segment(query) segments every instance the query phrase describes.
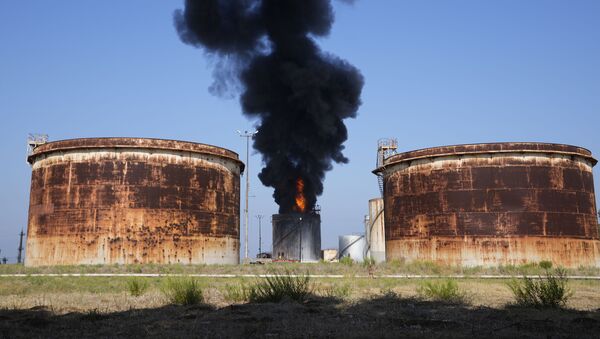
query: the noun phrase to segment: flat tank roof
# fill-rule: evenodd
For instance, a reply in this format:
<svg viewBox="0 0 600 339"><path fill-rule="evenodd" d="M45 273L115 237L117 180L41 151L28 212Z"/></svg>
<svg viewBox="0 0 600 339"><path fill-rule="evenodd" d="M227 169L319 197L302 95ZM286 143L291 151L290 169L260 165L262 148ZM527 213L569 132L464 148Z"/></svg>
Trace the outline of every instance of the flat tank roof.
<svg viewBox="0 0 600 339"><path fill-rule="evenodd" d="M420 159L461 155L486 154L511 153L540 153L557 154L571 156L579 156L591 162L592 166L596 165L597 160L592 157L592 153L587 149L581 147L563 144L532 142L500 142L498 143L485 143L442 146L420 149L397 154L391 156L385 159L383 167L377 168L372 172L376 174L384 170L387 166Z"/></svg>
<svg viewBox="0 0 600 339"><path fill-rule="evenodd" d="M227 149L211 145L193 142L166 139L146 138L122 137L103 137L99 138L84 138L70 139L48 142L37 147L33 150L32 154L28 156L27 160L31 165L38 156L48 153L59 151L59 152L80 149L99 149L112 148L162 150L185 152L213 155L231 160L237 163L244 171L244 164L240 161L237 153Z"/></svg>

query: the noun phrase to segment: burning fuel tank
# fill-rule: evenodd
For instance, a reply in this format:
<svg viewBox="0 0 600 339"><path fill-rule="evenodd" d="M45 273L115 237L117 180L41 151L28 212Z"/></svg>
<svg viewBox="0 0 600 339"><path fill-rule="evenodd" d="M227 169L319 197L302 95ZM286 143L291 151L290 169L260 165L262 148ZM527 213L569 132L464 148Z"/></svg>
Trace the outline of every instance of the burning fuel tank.
<svg viewBox="0 0 600 339"><path fill-rule="evenodd" d="M286 260L306 262L312 262L319 261L321 257L321 248L320 215L314 212L308 213L293 212L291 213L276 214L272 216L273 238L273 259L280 260Z"/></svg>
<svg viewBox="0 0 600 339"><path fill-rule="evenodd" d="M239 264L239 179L244 167L234 152L214 146L181 141L135 138L88 138L52 142L36 147L27 159L32 168L26 260L28 266L50 265L158 263Z"/></svg>
<svg viewBox="0 0 600 339"><path fill-rule="evenodd" d="M538 143L493 143L435 147L393 155L385 159L383 166L373 172L384 177L384 187L386 259L427 260L448 264L470 266L489 266L505 264L518 264L548 260L565 267L600 266L600 247L592 171L596 161L589 150L569 145Z"/></svg>

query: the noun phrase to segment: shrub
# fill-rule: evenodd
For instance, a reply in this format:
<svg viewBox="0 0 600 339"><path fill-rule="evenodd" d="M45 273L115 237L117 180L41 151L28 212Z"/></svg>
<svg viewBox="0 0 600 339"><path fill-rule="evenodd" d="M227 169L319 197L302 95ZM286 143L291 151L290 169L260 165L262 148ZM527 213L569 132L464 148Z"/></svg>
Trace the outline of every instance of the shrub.
<svg viewBox="0 0 600 339"><path fill-rule="evenodd" d="M553 273L550 269L546 269L545 276L540 276L536 279L525 276L521 279L513 279L507 284L514 296L516 304L523 307L550 308L558 308L564 306L573 293L568 286L568 280L565 269L557 268Z"/></svg>
<svg viewBox="0 0 600 339"><path fill-rule="evenodd" d="M144 294L148 288L148 283L145 279L134 277L136 278L132 278L127 281L127 285L130 295L136 297L140 296Z"/></svg>
<svg viewBox="0 0 600 339"><path fill-rule="evenodd" d="M551 269L553 264L551 263L553 262L544 260L539 262L539 265L542 269L547 270Z"/></svg>
<svg viewBox="0 0 600 339"><path fill-rule="evenodd" d="M417 290L418 294L423 297L427 298L434 301L437 301L453 303L461 303L465 302L466 298L466 293L460 290L456 281L452 279L445 279L438 281L428 281L423 283Z"/></svg>
<svg viewBox="0 0 600 339"><path fill-rule="evenodd" d="M169 278L165 283L162 288L163 293L171 303L183 305L191 305L200 303L203 299L203 293L198 281L193 278Z"/></svg>
<svg viewBox="0 0 600 339"><path fill-rule="evenodd" d="M290 271L286 271L283 273L273 273L263 279L258 281L248 289L248 300L251 302L261 303L268 302L279 302L285 298L297 301L303 301L312 291L312 286L309 276L305 274L297 275Z"/></svg>
<svg viewBox="0 0 600 339"><path fill-rule="evenodd" d="M344 256L338 260L342 264L350 266L354 263L352 262L354 262L352 258L348 256Z"/></svg>

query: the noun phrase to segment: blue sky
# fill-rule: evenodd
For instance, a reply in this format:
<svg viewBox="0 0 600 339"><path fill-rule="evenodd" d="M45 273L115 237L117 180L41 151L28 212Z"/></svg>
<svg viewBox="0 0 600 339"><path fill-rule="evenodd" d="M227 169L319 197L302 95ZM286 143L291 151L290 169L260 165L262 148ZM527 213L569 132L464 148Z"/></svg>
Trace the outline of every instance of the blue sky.
<svg viewBox="0 0 600 339"><path fill-rule="evenodd" d="M351 163L334 167L325 180L325 193L321 198L323 247L337 247L337 235L363 231L362 220L367 211L367 201L379 194L375 177L371 172L375 165L377 139L384 137L398 137L400 151L450 144L503 141L533 141L575 144L600 155L600 138L597 133L600 121L600 1L476 1L434 1L358 0L352 7L335 1L336 21L329 37L318 41L322 48L351 62L360 69L366 80L358 118L346 121L350 133L345 152ZM183 1L79 1L5 0L0 3L0 153L3 160L0 172L0 256L15 258L19 231L27 223L30 168L25 162L25 140L29 132L47 133L52 140L82 137L115 136L155 137L195 141L227 147L244 156L245 142L234 131L252 128L253 123L241 115L237 100L214 97L207 90L212 82L211 67L203 52L180 42L172 23L173 10L182 7ZM252 192L249 213L269 216L277 211L270 189L262 186L256 176L261 156L253 153L250 164ZM258 246L256 218L252 217L249 253L254 254ZM270 249L270 217L263 219L263 249ZM600 189L596 170L596 192Z"/></svg>

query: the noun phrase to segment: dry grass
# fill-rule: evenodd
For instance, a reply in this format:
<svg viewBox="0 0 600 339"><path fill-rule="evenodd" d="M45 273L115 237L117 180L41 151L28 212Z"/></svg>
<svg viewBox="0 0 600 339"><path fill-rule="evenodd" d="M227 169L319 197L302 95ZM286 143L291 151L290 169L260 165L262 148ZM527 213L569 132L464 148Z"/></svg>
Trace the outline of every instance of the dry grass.
<svg viewBox="0 0 600 339"><path fill-rule="evenodd" d="M205 305L175 306L161 293L160 288L167 278L147 278L148 290L138 298L130 295L128 277L92 278L70 277L1 277L0 282L0 337L8 332L13 337L190 337L286 337L295 336L318 337L431 337L568 337L576 333L579 338L594 338L600 330L600 281L571 281L571 287L575 292L564 310L543 310L512 308L505 306L514 300L505 280L489 280L467 279L457 281L458 287L470 294L469 303L453 305L422 300L417 294L417 288L423 283L422 279L356 279L352 278L332 279L312 279L317 295L310 295L302 302L250 304L227 295L228 287L254 283L254 279L230 278L197 278L197 285L202 289Z"/></svg>
<svg viewBox="0 0 600 339"><path fill-rule="evenodd" d="M541 265L533 263L515 266L511 265L490 268L476 267L467 268L452 266L445 266L426 261L419 261L407 263L400 261L392 261L386 263L369 265L333 263L323 262L311 264L289 263L275 263L267 265L188 265L178 264L166 265L150 264L128 265L91 265L69 266L31 267L16 264L6 265L0 265L0 274L73 273L146 273L179 274L266 274L275 267L281 270L300 271L308 270L310 274L339 274L347 276L363 275L367 276L372 273L376 275L396 274L453 275L458 274L471 276L500 274L505 275L537 275L542 274L546 271ZM576 269L567 269L566 274L573 275L600 276L600 267L581 267Z"/></svg>
<svg viewBox="0 0 600 339"><path fill-rule="evenodd" d="M47 306L60 313L75 312L95 309L110 311L121 311L133 308L151 308L167 305L168 301L161 293L161 285L167 278L147 278L148 289L142 296L136 297L130 296L128 285L129 277L34 277L0 277L0 308L11 309L27 309L37 306ZM424 280L418 279L353 279L313 278L316 295L333 296L352 302L366 298L376 297L387 291L392 291L404 297L411 298L418 297L417 290ZM513 302L513 297L504 280L463 279L457 282L460 289L469 293L469 304L475 307L482 306L496 308L500 308ZM247 285L255 281L241 278L197 278L198 285L203 291L205 302L220 307L245 301L245 297L236 299L227 296L227 286L238 286ZM580 310L600 310L600 281L582 281L576 280L569 283L574 293L567 303L565 307Z"/></svg>
<svg viewBox="0 0 600 339"><path fill-rule="evenodd" d="M439 337L568 337L576 333L580 338L596 337L600 330L600 280L571 280L568 285L574 292L563 310L543 310L509 307L514 298L504 279L478 279L476 275L490 272L476 269L461 270L473 277L455 281L459 290L468 293L469 300L462 304L451 304L425 300L416 292L426 279L354 278L355 274L368 276L368 268L362 265L324 264L311 265L288 264L278 265L205 266L176 266L170 267L153 265L131 266L85 267L84 272L101 271L108 273L144 272L149 273L210 273L257 274L266 273L275 266L282 270L308 271L312 274L343 274L345 278L311 278L314 294L307 295L301 302L283 302L259 304L247 303L248 297L243 287L256 283L257 278L195 278L195 286L201 290L204 304L187 306L174 305L160 290L168 278L144 278L145 293L137 297L131 296L131 277L0 277L0 336L32 338L45 337L286 337L294 336L317 337ZM375 274L458 274L460 269L437 266L428 262L407 264L393 262L385 265L374 265ZM543 269L536 264L525 267L506 267L495 269L496 273L532 274ZM79 267L67 267L34 269L54 273L65 272L80 273ZM0 274L12 270L31 270L23 267L4 268L12 265L1 265Z"/></svg>

